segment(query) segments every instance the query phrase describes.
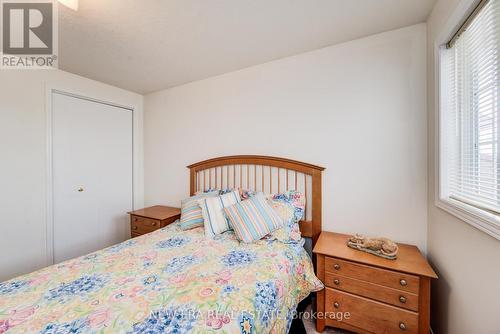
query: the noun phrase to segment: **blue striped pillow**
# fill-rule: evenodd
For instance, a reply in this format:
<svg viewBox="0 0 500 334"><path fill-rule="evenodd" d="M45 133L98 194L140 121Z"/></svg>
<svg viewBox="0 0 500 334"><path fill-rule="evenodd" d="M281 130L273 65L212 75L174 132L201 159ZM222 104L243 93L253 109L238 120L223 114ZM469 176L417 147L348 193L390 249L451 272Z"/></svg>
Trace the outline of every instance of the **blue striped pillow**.
<svg viewBox="0 0 500 334"><path fill-rule="evenodd" d="M225 208L241 201L238 191L232 191L232 192L215 197L198 200L201 207L204 221L205 233L206 238L213 238L217 235L227 231L230 229L229 224L223 210Z"/></svg>
<svg viewBox="0 0 500 334"><path fill-rule="evenodd" d="M203 226L204 222L201 208L199 204L199 200L205 198L214 197L218 195L218 190L213 192L204 193L194 196L190 197L186 199L181 202L181 209L180 228L183 230L188 230L197 227Z"/></svg>
<svg viewBox="0 0 500 334"><path fill-rule="evenodd" d="M274 210L267 202L262 194L257 194L257 195L246 200L224 209L229 221L237 236L243 242L248 243L259 240L273 231L283 226L284 222Z"/></svg>

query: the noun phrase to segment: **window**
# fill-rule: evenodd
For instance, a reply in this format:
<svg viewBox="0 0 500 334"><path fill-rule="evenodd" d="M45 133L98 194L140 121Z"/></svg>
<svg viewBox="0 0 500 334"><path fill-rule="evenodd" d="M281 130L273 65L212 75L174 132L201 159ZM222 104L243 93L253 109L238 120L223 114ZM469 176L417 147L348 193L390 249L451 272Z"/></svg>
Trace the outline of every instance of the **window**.
<svg viewBox="0 0 500 334"><path fill-rule="evenodd" d="M440 198L468 217L477 226L500 239L500 120L499 116L500 62L500 0L481 1L481 2L450 42L440 50L440 139L441 144L440 155Z"/></svg>

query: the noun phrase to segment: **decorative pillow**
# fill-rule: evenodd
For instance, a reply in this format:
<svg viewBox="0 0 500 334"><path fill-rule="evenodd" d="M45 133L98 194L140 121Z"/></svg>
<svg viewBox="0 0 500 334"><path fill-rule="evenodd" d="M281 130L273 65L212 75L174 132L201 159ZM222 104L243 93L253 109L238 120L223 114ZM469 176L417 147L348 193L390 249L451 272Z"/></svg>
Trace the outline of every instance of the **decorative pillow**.
<svg viewBox="0 0 500 334"><path fill-rule="evenodd" d="M305 203L306 199L304 195L296 190L291 190L284 193L277 194L271 195L269 199L272 201L277 202L287 203L291 205L294 209L294 218L295 222L299 222L304 217L305 207Z"/></svg>
<svg viewBox="0 0 500 334"><path fill-rule="evenodd" d="M246 200L229 207L226 207L224 210L238 238L242 241L248 243L259 240L271 232L283 226L283 221L280 217L267 202L265 198L262 194L258 194Z"/></svg>
<svg viewBox="0 0 500 334"><path fill-rule="evenodd" d="M208 238L212 238L226 231L231 230L227 219L223 211L224 208L235 204L241 201L238 191L232 191L232 192L222 195L199 200L199 204L200 204L204 221L205 231L205 236Z"/></svg>
<svg viewBox="0 0 500 334"><path fill-rule="evenodd" d="M265 239L276 240L286 243L303 243L304 241L301 235L299 224L299 221L303 218L305 210L305 196L299 192L291 190L285 193L272 195L268 197L268 202L281 218L284 222L284 226L281 228L274 231Z"/></svg>
<svg viewBox="0 0 500 334"><path fill-rule="evenodd" d="M181 211L180 226L182 230L188 230L197 227L203 226L204 221L201 208L198 202L201 199L218 196L218 192L209 192L205 193L195 195L186 199L181 202Z"/></svg>

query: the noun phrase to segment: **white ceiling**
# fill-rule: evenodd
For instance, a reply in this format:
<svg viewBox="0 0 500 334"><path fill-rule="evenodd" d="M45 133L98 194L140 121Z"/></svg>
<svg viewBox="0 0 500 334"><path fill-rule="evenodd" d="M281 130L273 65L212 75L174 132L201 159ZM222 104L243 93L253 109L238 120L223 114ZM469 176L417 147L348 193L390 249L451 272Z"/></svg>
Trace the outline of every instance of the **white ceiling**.
<svg viewBox="0 0 500 334"><path fill-rule="evenodd" d="M61 69L136 92L147 93L228 72L369 35L425 21L436 0L79 0L79 8L76 12L60 5L59 15L59 64Z"/></svg>

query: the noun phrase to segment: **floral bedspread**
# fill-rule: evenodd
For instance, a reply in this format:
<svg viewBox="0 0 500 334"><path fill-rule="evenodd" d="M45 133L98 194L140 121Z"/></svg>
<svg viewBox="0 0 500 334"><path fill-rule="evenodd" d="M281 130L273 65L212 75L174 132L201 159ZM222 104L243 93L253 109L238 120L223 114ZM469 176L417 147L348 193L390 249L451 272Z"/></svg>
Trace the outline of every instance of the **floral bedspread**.
<svg viewBox="0 0 500 334"><path fill-rule="evenodd" d="M252 244L240 244L231 231L214 240L205 239L203 227L181 232L179 225L175 223L163 229L79 258L73 259L0 284L0 333L188 333L287 333L296 305L311 292L322 288L322 284L314 274L310 258L301 246L263 240Z"/></svg>

